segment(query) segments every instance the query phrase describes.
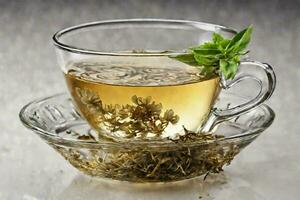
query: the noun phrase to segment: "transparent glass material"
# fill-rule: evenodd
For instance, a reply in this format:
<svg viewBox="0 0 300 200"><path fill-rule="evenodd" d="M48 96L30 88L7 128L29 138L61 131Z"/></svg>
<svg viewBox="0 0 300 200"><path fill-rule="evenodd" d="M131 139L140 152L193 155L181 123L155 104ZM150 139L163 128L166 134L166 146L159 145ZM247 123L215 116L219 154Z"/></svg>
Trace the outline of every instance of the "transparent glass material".
<svg viewBox="0 0 300 200"><path fill-rule="evenodd" d="M76 111L69 96L65 94L61 94L34 101L25 106L20 113L20 118L23 124L38 135L46 142L55 149L78 170L88 175L125 181L142 182L161 182L176 181L195 177L209 173L219 172L225 164L229 164L232 159L245 147L249 144L267 128L271 125L274 119L274 113L271 108L263 104L246 113L222 123L215 127L214 133L226 136L212 142L201 143L196 141L181 143L176 143L169 140L150 141L140 141L130 140L119 142L103 140L97 141L92 140L89 136L94 134L92 129L80 116ZM223 107L228 107L228 101L236 105L249 99L228 93L221 96L222 101L217 102L218 106Z"/></svg>
<svg viewBox="0 0 300 200"><path fill-rule="evenodd" d="M118 71L109 74L111 79L119 81L123 79L122 84L130 84L124 77L132 72L132 66L142 68L146 66L166 71L166 74L160 74L160 79L156 78L157 82L152 84L160 85L161 80L171 77L167 70L176 68L181 69L183 63L171 59L170 56L186 53L188 47L195 46L210 40L213 32L219 33L226 37L232 37L236 32L232 29L217 25L199 22L175 20L147 19L132 19L128 20L103 21L84 24L72 27L59 31L53 36L54 44L56 47L58 60L60 67L65 75L74 70L74 63L85 63L85 65L95 65L93 62L97 61L97 69L93 68L101 76L106 77L108 69L118 66ZM259 105L269 98L273 93L275 86L275 75L270 65L255 61L243 60L238 73L234 80L226 81L223 77L219 76L215 86L203 89L204 93L197 103L182 100L189 100L193 97L184 98L185 94L172 97L172 101L181 98L182 104L186 104L186 108L185 112L181 111L179 116L182 120L178 122L178 126L173 129L180 133L177 128L186 127L192 131L210 132L219 123L238 116L247 112ZM250 93L245 95L256 94L246 102L241 104L237 104L233 107L221 109L215 105L215 100L220 93L231 91L237 86L239 92L244 89ZM93 127L97 130L95 123L88 119L91 114L86 108L82 108L82 102L76 94L78 84L71 82L66 77L72 98L76 108L89 123ZM114 90L113 95L107 97L109 104L111 99L122 99L123 97L118 90ZM154 92L152 93L143 92L142 99L157 93L156 101L161 96L159 92ZM78 71L87 69L78 65L76 69ZM79 95L90 93L86 89ZM135 75L139 75L139 70L135 70ZM101 94L106 93L99 89ZM102 133L110 136L111 133ZM153 73L150 69L149 74ZM176 108L169 108L172 109L176 111ZM183 66L187 68L192 66ZM83 88L79 88L81 92ZM193 94L197 94L196 90Z"/></svg>

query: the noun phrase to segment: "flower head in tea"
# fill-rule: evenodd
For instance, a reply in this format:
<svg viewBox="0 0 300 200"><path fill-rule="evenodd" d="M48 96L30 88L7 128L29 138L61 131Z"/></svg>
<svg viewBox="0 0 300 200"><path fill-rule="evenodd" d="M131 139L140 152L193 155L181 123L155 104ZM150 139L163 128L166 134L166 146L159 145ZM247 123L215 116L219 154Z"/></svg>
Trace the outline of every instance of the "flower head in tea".
<svg viewBox="0 0 300 200"><path fill-rule="evenodd" d="M245 50L250 41L252 30L252 26L250 26L238 33L231 39L227 39L216 33L213 33L211 42L207 42L198 46L189 48L189 52L185 54L177 55L171 57L173 58L190 65L197 66L202 68L202 72L207 75L219 72L227 79L233 79L237 72L240 61L240 56L249 53Z"/></svg>
<svg viewBox="0 0 300 200"><path fill-rule="evenodd" d="M99 96L94 94L94 93L89 90L83 90L79 88L76 88L76 92L82 103L86 105L91 113L96 113L101 112L103 111L102 102L99 97Z"/></svg>
<svg viewBox="0 0 300 200"><path fill-rule="evenodd" d="M111 104L107 105L103 104L99 96L87 89L76 88L77 96L80 98L80 102L85 105L89 111L94 117L97 121L97 125L100 130L106 130L112 132L119 132L124 133L126 138L138 137L143 138L151 134L157 137L161 136L168 125L172 124L176 124L179 120L179 116L175 114L172 109L167 110L163 112L163 107L161 103L157 103L149 96L145 98L141 97L138 97L135 95L131 97L132 104L120 105L117 104L113 105Z"/></svg>

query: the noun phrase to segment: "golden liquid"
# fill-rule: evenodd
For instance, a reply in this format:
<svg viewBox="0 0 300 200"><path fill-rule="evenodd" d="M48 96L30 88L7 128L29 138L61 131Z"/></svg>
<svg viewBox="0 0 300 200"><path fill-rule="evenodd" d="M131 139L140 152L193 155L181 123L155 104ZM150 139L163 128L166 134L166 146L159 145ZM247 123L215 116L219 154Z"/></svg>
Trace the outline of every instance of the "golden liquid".
<svg viewBox="0 0 300 200"><path fill-rule="evenodd" d="M171 136L184 133L184 128L191 131L195 131L204 124L213 104L219 92L219 78L216 76L208 79L198 75L194 68L188 67L184 65L174 68L168 67L164 69L163 67L135 66L105 66L95 63L87 66L85 61L85 66L78 63L70 67L70 70L65 73L65 76L69 90L73 98L76 107L82 115L94 129L99 129L99 118L97 112L92 107L96 97L100 99L103 106L105 105L120 106L133 105L132 97L135 96L143 98L151 97L151 102L155 101L155 104L161 104L162 108L161 117L163 117L166 111L172 109L174 114L180 118L175 124L169 123L163 131L163 136ZM119 130L118 134L112 133L108 134L121 136ZM90 100L92 103L85 103Z"/></svg>

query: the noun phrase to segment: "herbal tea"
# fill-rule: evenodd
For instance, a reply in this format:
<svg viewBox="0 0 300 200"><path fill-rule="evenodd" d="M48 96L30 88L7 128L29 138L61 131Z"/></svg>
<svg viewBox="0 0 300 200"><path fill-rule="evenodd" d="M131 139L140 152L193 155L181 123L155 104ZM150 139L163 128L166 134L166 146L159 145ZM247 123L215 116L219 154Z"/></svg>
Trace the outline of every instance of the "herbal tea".
<svg viewBox="0 0 300 200"><path fill-rule="evenodd" d="M219 76L204 77L199 69L183 64L172 66L164 61L161 65L142 64L142 62L130 64L122 63L103 63L95 61L85 61L71 64L65 74L68 86L76 106L80 113L94 129L106 136L134 138L159 137L174 137L179 134L183 134L185 130L196 131L203 125L219 92Z"/></svg>

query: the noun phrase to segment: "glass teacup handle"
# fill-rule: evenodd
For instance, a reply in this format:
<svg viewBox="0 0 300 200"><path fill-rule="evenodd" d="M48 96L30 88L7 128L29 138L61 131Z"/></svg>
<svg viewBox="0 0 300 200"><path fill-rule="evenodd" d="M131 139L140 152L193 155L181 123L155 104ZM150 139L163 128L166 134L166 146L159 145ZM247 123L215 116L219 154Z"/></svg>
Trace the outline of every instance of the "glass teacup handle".
<svg viewBox="0 0 300 200"><path fill-rule="evenodd" d="M254 81L258 84L259 88L258 94L252 99L245 103L236 106L231 108L223 109L214 108L208 117L208 119L204 126L199 130L202 132L209 132L213 130L219 123L229 120L240 115L248 112L268 99L272 94L275 88L276 82L276 77L274 72L272 68L269 64L255 61L241 61L239 68L239 72L237 76L233 80L227 81L222 76L220 84L223 90L227 91L233 86L245 80L249 80L249 79ZM244 73L244 67L250 68L255 67L260 70L256 70L251 73ZM248 92L253 92L252 90Z"/></svg>

